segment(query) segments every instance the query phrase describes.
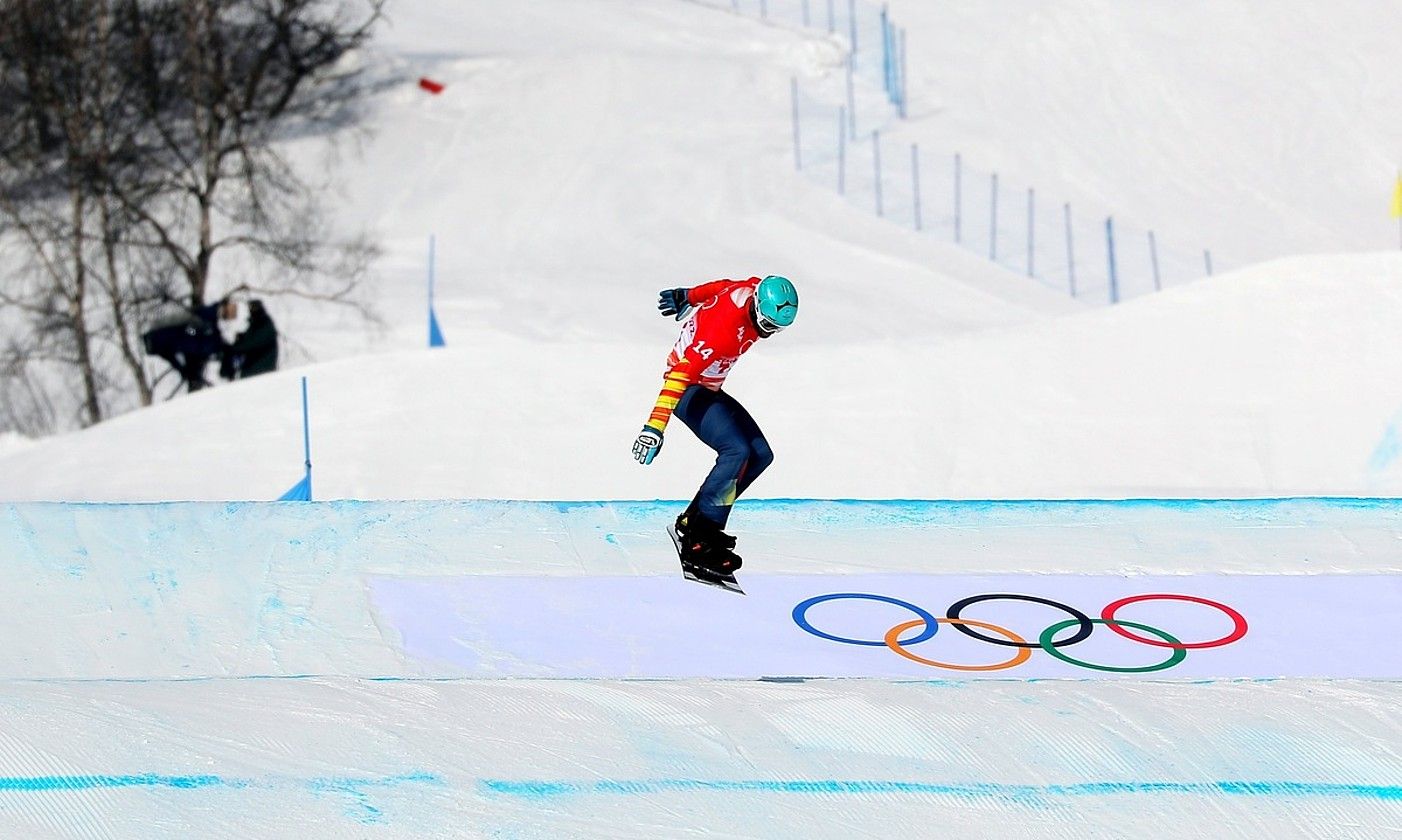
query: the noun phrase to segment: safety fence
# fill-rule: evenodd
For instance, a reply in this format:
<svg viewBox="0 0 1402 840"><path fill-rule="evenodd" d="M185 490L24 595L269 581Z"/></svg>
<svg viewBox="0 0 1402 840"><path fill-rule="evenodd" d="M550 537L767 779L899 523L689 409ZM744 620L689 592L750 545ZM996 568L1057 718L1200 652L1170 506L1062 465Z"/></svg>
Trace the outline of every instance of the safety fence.
<svg viewBox="0 0 1402 840"><path fill-rule="evenodd" d="M845 69L849 100L856 98L867 99L874 86L880 85L884 105L878 118L882 123L893 114L904 117L906 106L906 31L893 22L885 5L877 6L866 0L690 0L698 4L724 10L772 24L826 34L842 40L847 48L848 59Z"/></svg>
<svg viewBox="0 0 1402 840"><path fill-rule="evenodd" d="M1212 253L1185 249L1166 242L1155 232L1091 208L1081 207L969 164L960 153L932 153L882 128L853 132L848 106L810 94L792 81L796 166L810 179L836 191L850 203L900 225L963 246L1016 273L1090 303L1113 303L1212 274Z"/></svg>
<svg viewBox="0 0 1402 840"><path fill-rule="evenodd" d="M1089 303L1113 303L1213 274L1213 254L1164 241L1156 231L1127 222L1102 208L1083 207L972 165L959 152L932 151L900 138L900 120L907 116L908 66L905 31L893 22L888 8L859 0L693 0L700 3L775 24L828 34L847 42L846 60L836 73L791 83L794 165L810 179L838 192L850 203L916 231L962 245L1005 268Z"/></svg>

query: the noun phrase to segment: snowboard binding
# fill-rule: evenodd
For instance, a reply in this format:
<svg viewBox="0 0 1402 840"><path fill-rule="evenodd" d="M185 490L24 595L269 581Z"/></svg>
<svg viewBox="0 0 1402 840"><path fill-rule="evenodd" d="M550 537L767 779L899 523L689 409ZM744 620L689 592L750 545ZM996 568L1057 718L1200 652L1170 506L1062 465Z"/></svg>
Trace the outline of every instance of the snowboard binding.
<svg viewBox="0 0 1402 840"><path fill-rule="evenodd" d="M684 512L667 530L672 539L686 578L743 594L736 581L733 573L742 566L743 560L733 551L736 541L734 537L723 532L719 527L699 517L693 518Z"/></svg>

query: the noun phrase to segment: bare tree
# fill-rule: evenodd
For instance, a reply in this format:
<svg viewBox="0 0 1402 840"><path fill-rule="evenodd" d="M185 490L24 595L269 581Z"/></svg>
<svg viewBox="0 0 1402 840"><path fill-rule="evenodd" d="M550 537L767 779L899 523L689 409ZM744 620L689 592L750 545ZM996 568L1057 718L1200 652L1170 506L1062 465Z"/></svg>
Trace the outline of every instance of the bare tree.
<svg viewBox="0 0 1402 840"><path fill-rule="evenodd" d="M0 291L0 302L21 312L33 327L28 347L13 339L6 349L5 369L28 376L30 364L49 362L74 371L81 388L81 421L92 424L103 419L103 379L97 364L94 274L90 261L95 207L100 203L106 98L111 89L107 56L110 16L86 3L59 4L20 0L7 9L0 35L0 58L6 71L0 87L0 109L14 116L0 134L0 212L8 232L26 245L32 256Z"/></svg>
<svg viewBox="0 0 1402 840"><path fill-rule="evenodd" d="M156 308L175 299L194 311L236 285L356 307L370 317L353 295L375 251L364 239L334 240L322 221L317 190L283 157L279 143L298 135L325 133L353 125L368 85L349 55L366 43L385 0L0 0L0 145L0 243L27 255L0 277L0 324L9 339L0 346L0 395L28 400L31 420L63 422L54 390L39 372L68 371L81 404L80 423L93 424L128 402L151 403L155 389L140 348L140 335ZM241 254L241 263L271 267L272 280L244 276L216 283L215 257L224 252Z"/></svg>
<svg viewBox="0 0 1402 840"><path fill-rule="evenodd" d="M363 0L355 3L324 0L181 0L146 5L139 20L134 69L139 91L138 104L159 169L148 170L148 177L113 185L113 192L138 221L147 246L162 249L180 271L190 307L204 306L210 296L211 265L220 251L240 249L271 260L289 276L274 290L334 301L346 301L371 253L362 241L331 242L321 224L316 194L281 155L276 141L296 134L341 128L352 123L365 87L359 69L343 59L364 44L379 17L383 0Z"/></svg>

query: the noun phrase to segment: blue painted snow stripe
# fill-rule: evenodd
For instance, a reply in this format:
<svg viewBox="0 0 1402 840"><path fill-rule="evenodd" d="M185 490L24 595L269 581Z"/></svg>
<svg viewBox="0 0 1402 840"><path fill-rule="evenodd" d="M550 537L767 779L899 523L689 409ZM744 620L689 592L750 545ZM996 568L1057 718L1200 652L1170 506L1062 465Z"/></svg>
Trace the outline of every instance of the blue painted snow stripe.
<svg viewBox="0 0 1402 840"><path fill-rule="evenodd" d="M1329 508L1402 509L1402 497L1364 496L1303 496L1226 497L1156 497L1110 498L921 499L903 498L864 499L842 498L749 498L738 501L737 505L751 510L811 505L863 506L920 509L1017 508L1072 508L1076 507L1117 508L1262 508L1301 503ZM408 506L477 507L489 506L554 508L561 513L582 508L610 507L623 509L686 505L687 499L554 500L487 499L455 499L451 500L423 500ZM83 502L35 501L0 503L0 509L13 507L100 509L167 508L219 504L229 511L268 506L266 502L201 502L195 501ZM347 509L406 506L402 503L379 500L329 500L310 504L307 508Z"/></svg>
<svg viewBox="0 0 1402 840"><path fill-rule="evenodd" d="M922 499L902 498L863 499L847 498L801 498L787 497L742 499L736 502L737 507L754 510L822 505L926 510L995 508L1024 509L1095 507L1100 508L1234 508L1255 509L1297 504L1344 508L1402 508L1402 497L1346 496L1267 496L1263 497L1159 497L1103 498ZM552 500L468 499L425 503L473 506L479 504L551 507L562 513L581 508L608 507L625 509L685 505L689 500L643 499L621 500ZM342 501L328 504L355 506L381 504L377 502ZM74 503L117 506L152 503Z"/></svg>
<svg viewBox="0 0 1402 840"><path fill-rule="evenodd" d="M372 789L400 786L407 783L443 784L439 776L424 772L411 772L404 774L382 777L341 777L291 778L269 777L260 779L230 778L216 775L108 774L88 774L17 777L0 777L0 792L47 793L123 788L163 788L181 790L214 789L273 789L302 788L318 797L335 797L347 801L343 815L363 825L373 825L385 822L385 813L371 800Z"/></svg>
<svg viewBox="0 0 1402 840"><path fill-rule="evenodd" d="M211 775L194 775L180 776L149 774L133 774L129 775L86 775L18 777L0 777L0 791L58 791L134 787L161 787L187 789L210 787L248 787L247 780L229 779Z"/></svg>
<svg viewBox="0 0 1402 840"><path fill-rule="evenodd" d="M952 784L888 780L735 780L661 779L584 781L480 779L479 788L486 793L536 800L579 795L642 795L675 792L781 793L785 794L932 795L1024 801L1091 796L1165 794L1245 796L1276 798L1320 797L1402 801L1402 785L1376 785L1283 781L1139 782L1092 782L1050 785L1001 784L984 782Z"/></svg>
<svg viewBox="0 0 1402 840"><path fill-rule="evenodd" d="M409 783L441 784L441 779L433 773L414 772L384 777L350 778L332 777L301 779L254 779L222 777L217 775L96 774L38 776L0 776L0 791L46 792L139 787L190 789L218 787L227 788L268 788L288 786L304 787L313 791L347 791L376 787L386 787Z"/></svg>

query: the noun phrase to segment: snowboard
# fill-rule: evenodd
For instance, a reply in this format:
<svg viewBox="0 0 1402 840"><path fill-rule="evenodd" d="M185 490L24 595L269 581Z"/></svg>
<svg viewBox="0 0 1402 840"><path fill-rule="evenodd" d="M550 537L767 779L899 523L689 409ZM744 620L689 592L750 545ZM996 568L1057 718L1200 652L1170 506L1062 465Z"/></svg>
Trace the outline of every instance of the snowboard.
<svg viewBox="0 0 1402 840"><path fill-rule="evenodd" d="M733 574L721 575L716 575L698 567L693 566L681 561L681 543L674 524L667 525L667 531L673 542L685 579L741 595L745 594Z"/></svg>

